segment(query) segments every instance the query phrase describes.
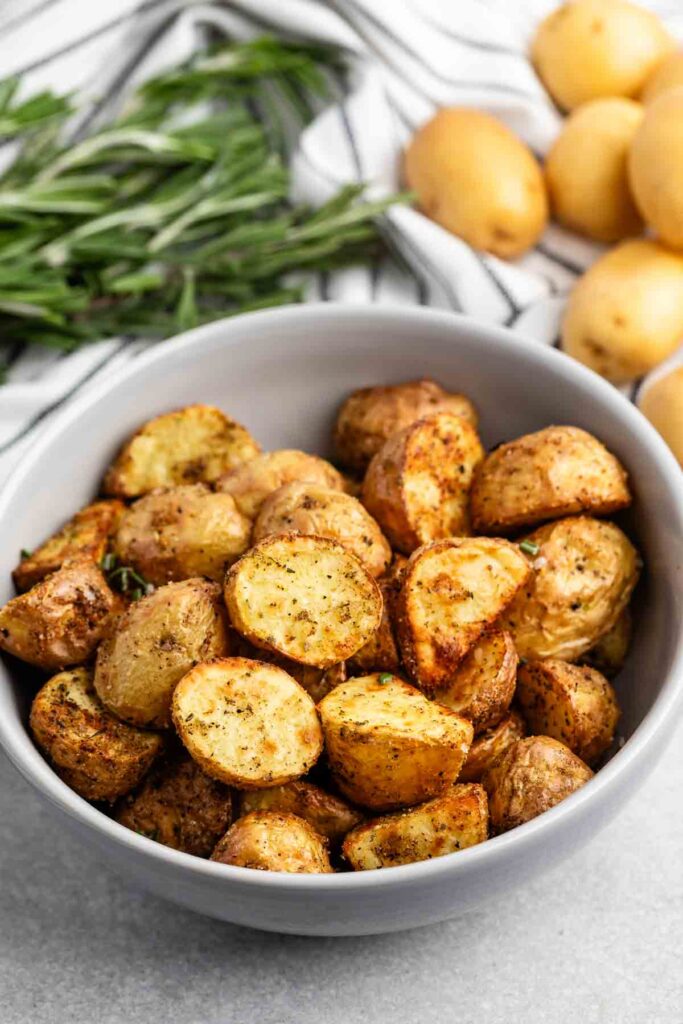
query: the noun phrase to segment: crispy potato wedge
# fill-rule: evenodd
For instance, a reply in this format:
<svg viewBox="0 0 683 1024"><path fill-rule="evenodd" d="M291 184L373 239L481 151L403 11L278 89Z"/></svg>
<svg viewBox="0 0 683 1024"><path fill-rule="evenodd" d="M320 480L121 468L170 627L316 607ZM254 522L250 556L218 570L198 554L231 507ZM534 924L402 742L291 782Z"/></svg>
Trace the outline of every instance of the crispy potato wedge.
<svg viewBox="0 0 683 1024"><path fill-rule="evenodd" d="M195 664L229 654L228 626L218 584L197 578L165 585L130 606L118 621L116 630L103 641L98 652L94 681L96 691L105 705L123 720L135 725L163 728L171 725L170 709L172 693L177 683Z"/></svg>
<svg viewBox="0 0 683 1024"><path fill-rule="evenodd" d="M344 857L355 871L384 868L426 860L452 853L485 841L488 836L488 810L486 793L480 785L453 785L440 796L406 811L374 819L358 826L346 836L342 849Z"/></svg>
<svg viewBox="0 0 683 1024"><path fill-rule="evenodd" d="M428 700L421 692L399 678L380 673L353 679L336 687L318 706L324 732L328 760L339 789L351 802L376 810L390 810L419 803L439 794L454 782L463 764L473 737L472 724L450 710Z"/></svg>
<svg viewBox="0 0 683 1024"><path fill-rule="evenodd" d="M515 692L518 658L512 638L508 632L494 627L482 636L460 664L447 684L434 692L433 697L440 703L471 721L476 735L496 725L506 714Z"/></svg>
<svg viewBox="0 0 683 1024"><path fill-rule="evenodd" d="M380 672L400 673L401 661L394 628L395 607L407 559L401 555L395 555L391 567L378 581L383 600L382 616L379 625L367 642L348 662L350 674L357 676Z"/></svg>
<svg viewBox="0 0 683 1024"><path fill-rule="evenodd" d="M173 696L173 720L181 740L191 755L208 775L238 788L251 789L281 785L305 774L317 760L322 750L322 731L313 701L303 688L282 669L262 662L232 657L197 665L178 683Z"/></svg>
<svg viewBox="0 0 683 1024"><path fill-rule="evenodd" d="M292 814L264 810L252 812L238 819L217 845L211 857L214 861L253 869L295 873L331 873L332 869L325 839L314 831L306 821Z"/></svg>
<svg viewBox="0 0 683 1024"><path fill-rule="evenodd" d="M474 528L484 534L505 534L543 521L582 512L593 515L608 515L629 505L631 500L626 471L618 460L590 433L573 426L552 426L501 445L489 454L477 470L471 490L471 511Z"/></svg>
<svg viewBox="0 0 683 1024"><path fill-rule="evenodd" d="M315 455L292 449L285 449L263 453L248 463L228 472L219 479L216 486L218 491L232 495L240 512L252 520L256 518L266 498L285 484L302 481L327 487L334 490L345 491L346 485L343 477L330 463Z"/></svg>
<svg viewBox="0 0 683 1024"><path fill-rule="evenodd" d="M443 538L470 534L469 493L476 468L484 457L484 451L475 429L466 419L449 412L440 412L419 420L389 439L375 456L369 466L363 483L362 500L366 508L377 521L394 548L409 554L422 544Z"/></svg>
<svg viewBox="0 0 683 1024"><path fill-rule="evenodd" d="M257 646L300 662L320 668L328 668L352 655L363 646L379 625L382 609L382 597L377 584L357 558L338 543L325 538L295 534L282 534L265 538L244 555L228 572L225 585L225 600L233 627Z"/></svg>
<svg viewBox="0 0 683 1024"><path fill-rule="evenodd" d="M588 650L578 661L587 664L601 672L608 678L616 676L622 668L626 659L631 642L633 630L633 618L628 605L609 631L602 636L593 647Z"/></svg>
<svg viewBox="0 0 683 1024"><path fill-rule="evenodd" d="M449 684L456 669L487 628L495 622L530 576L532 567L518 547L504 540L478 537L437 541L417 550L410 559L405 571L396 609L396 630L403 661L411 677L430 695Z"/></svg>
<svg viewBox="0 0 683 1024"><path fill-rule="evenodd" d="M246 551L250 544L251 522L239 512L231 495L212 492L202 483L154 491L138 499L122 516L115 538L114 549L122 564L131 566L150 582L157 586L201 575L222 583L227 568Z"/></svg>
<svg viewBox="0 0 683 1024"><path fill-rule="evenodd" d="M390 437L409 426L417 420L438 411L447 411L465 418L476 428L477 416L474 406L464 395L449 393L431 379L423 379L392 386L362 388L352 392L342 405L338 414L334 430L334 446L340 462L355 472L363 473L373 457Z"/></svg>
<svg viewBox="0 0 683 1024"><path fill-rule="evenodd" d="M76 668L56 674L44 684L33 700L29 722L35 740L67 784L87 800L111 802L131 791L141 780L163 749L163 740L158 734L146 732L121 722L106 710L94 691L91 671L86 668Z"/></svg>
<svg viewBox="0 0 683 1024"><path fill-rule="evenodd" d="M513 709L494 726L475 737L462 770L459 777L459 782L479 782L485 772L499 761L507 749L514 743L525 736L527 731L524 719L517 710Z"/></svg>
<svg viewBox="0 0 683 1024"><path fill-rule="evenodd" d="M293 814L309 823L315 832L325 837L332 843L339 843L346 834L363 820L363 815L344 800L314 784L304 780L296 780L281 786L241 793L239 799L239 815L245 815L253 811L266 810Z"/></svg>
<svg viewBox="0 0 683 1024"><path fill-rule="evenodd" d="M106 473L103 488L106 494L121 498L135 498L158 488L201 482L212 482L228 471L256 457L261 448L245 428L228 417L219 409L209 405L193 404L149 420L127 441Z"/></svg>

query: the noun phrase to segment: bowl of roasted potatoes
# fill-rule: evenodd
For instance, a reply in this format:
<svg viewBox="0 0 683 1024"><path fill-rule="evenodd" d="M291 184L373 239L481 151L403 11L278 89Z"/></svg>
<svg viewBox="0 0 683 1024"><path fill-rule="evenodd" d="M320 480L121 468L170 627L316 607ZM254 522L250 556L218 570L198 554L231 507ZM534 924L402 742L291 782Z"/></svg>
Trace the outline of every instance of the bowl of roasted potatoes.
<svg viewBox="0 0 683 1024"><path fill-rule="evenodd" d="M683 479L673 457L649 423L610 385L563 354L498 329L438 311L322 305L284 308L207 325L150 350L67 405L19 462L0 499L0 742L14 764L71 827L122 875L121 898L127 899L126 879L199 912L240 924L282 932L324 935L377 933L435 922L496 898L573 852L635 793L673 725L682 687Z"/></svg>

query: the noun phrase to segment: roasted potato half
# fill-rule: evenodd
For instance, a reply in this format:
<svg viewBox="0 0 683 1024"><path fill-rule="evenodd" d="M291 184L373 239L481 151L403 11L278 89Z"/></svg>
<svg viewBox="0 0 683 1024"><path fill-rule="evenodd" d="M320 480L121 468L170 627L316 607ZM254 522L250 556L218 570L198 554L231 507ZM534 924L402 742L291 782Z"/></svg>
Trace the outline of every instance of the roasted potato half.
<svg viewBox="0 0 683 1024"><path fill-rule="evenodd" d="M329 462L315 455L292 449L285 449L263 453L249 463L237 468L221 477L216 486L218 491L233 495L239 511L252 520L256 518L266 498L285 484L302 481L327 487L334 490L345 491L346 485L343 477Z"/></svg>
<svg viewBox="0 0 683 1024"><path fill-rule="evenodd" d="M488 838L488 810L486 793L480 785L453 785L441 796L403 812L371 820L357 827L347 835L342 848L344 857L355 871L390 867L439 857L478 844Z"/></svg>
<svg viewBox="0 0 683 1024"><path fill-rule="evenodd" d="M379 625L367 642L349 661L349 673L356 676L380 672L401 673L401 660L394 629L395 607L407 558L401 555L395 555L391 567L378 581L383 600L382 616Z"/></svg>
<svg viewBox="0 0 683 1024"><path fill-rule="evenodd" d="M238 788L251 789L281 785L305 774L317 760L322 750L322 731L313 701L303 688L283 670L273 665L247 659L232 657L197 665L179 682L173 695L173 720L181 740L191 755L208 775Z"/></svg>
<svg viewBox="0 0 683 1024"><path fill-rule="evenodd" d="M486 731L475 737L462 770L459 776L459 782L479 782L486 771L498 762L509 747L518 740L524 737L527 733L525 721L517 710L512 709L503 719Z"/></svg>
<svg viewBox="0 0 683 1024"><path fill-rule="evenodd" d="M626 659L632 638L633 628L633 621L630 608L626 607L611 629L600 638L595 645L591 648L579 659L582 664L587 664L599 671L609 678L616 676L622 668Z"/></svg>
<svg viewBox="0 0 683 1024"><path fill-rule="evenodd" d="M631 501L626 472L619 461L599 441L586 431L570 426L552 426L501 445L489 454L478 470L473 483L471 495L471 511L474 528L483 534L506 534L522 527L580 512L596 515L607 515L628 506Z"/></svg>
<svg viewBox="0 0 683 1024"><path fill-rule="evenodd" d="M353 679L336 687L319 705L329 763L340 791L354 803L376 810L389 810L418 803L436 796L455 781L463 764L473 737L472 724L450 710L429 700L418 690L387 672Z"/></svg>
<svg viewBox="0 0 683 1024"><path fill-rule="evenodd" d="M457 668L448 683L432 693L435 700L471 721L476 735L492 727L505 716L515 692L518 658L511 635L504 630L493 628L481 637Z"/></svg>
<svg viewBox="0 0 683 1024"><path fill-rule="evenodd" d="M132 790L141 780L163 749L163 740L158 734L143 731L120 721L106 710L95 693L90 669L80 667L62 672L49 679L37 693L32 704L29 722L34 738L65 782L85 799L96 801L113 801Z"/></svg>
<svg viewBox="0 0 683 1024"><path fill-rule="evenodd" d="M264 810L252 812L238 819L217 845L211 857L214 861L253 869L295 873L331 873L332 869L325 839L314 831L306 821L292 814Z"/></svg>
<svg viewBox="0 0 683 1024"><path fill-rule="evenodd" d="M452 536L470 534L469 493L476 468L485 456L475 428L464 418L449 412L439 412L419 420L390 438L370 462L363 484L362 497L364 505L379 524L394 548L408 554L424 543Z"/></svg>
<svg viewBox="0 0 683 1024"><path fill-rule="evenodd" d="M344 800L312 783L304 780L296 780L281 786L241 793L239 799L239 815L245 815L254 811L275 811L294 815L308 822L315 832L326 838L332 843L339 843L346 834L363 820L363 815Z"/></svg>
<svg viewBox="0 0 683 1024"><path fill-rule="evenodd" d="M159 416L145 423L122 448L106 474L103 487L106 494L121 498L135 498L158 488L201 482L213 482L223 474L258 455L261 449L245 428L228 417L219 409L205 404L194 404Z"/></svg>
<svg viewBox="0 0 683 1024"><path fill-rule="evenodd" d="M340 662L326 669L305 665L270 651L258 648L235 630L231 630L231 652L236 656L273 664L282 669L295 679L306 691L316 704L338 684L347 679L346 662Z"/></svg>

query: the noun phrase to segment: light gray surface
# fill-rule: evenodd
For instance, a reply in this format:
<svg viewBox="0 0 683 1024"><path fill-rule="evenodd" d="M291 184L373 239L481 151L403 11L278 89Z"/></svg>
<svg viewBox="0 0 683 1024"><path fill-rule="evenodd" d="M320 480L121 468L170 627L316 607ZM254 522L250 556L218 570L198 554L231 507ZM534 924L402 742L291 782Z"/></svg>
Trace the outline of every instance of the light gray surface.
<svg viewBox="0 0 683 1024"><path fill-rule="evenodd" d="M203 918L131 889L54 821L38 797L0 755L0 1020L5 1024L305 1024L350 1024L367 1018L375 1024L480 1024L575 1024L680 1024L683 1002L683 814L683 724L656 769L618 819L570 861L500 904L451 922L401 934L357 939L312 939L266 935Z"/></svg>

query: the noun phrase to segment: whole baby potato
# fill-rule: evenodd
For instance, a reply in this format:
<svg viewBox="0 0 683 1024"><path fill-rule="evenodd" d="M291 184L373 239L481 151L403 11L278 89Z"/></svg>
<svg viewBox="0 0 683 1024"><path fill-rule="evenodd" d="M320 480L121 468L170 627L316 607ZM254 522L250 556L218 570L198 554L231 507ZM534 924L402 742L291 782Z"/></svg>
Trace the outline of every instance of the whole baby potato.
<svg viewBox="0 0 683 1024"><path fill-rule="evenodd" d="M499 762L509 747L527 734L526 724L521 714L513 708L508 714L495 725L474 738L464 765L459 776L459 782L479 782L485 772Z"/></svg>
<svg viewBox="0 0 683 1024"><path fill-rule="evenodd" d="M660 433L683 467L683 365L656 380L645 389L638 402L640 409Z"/></svg>
<svg viewBox="0 0 683 1024"><path fill-rule="evenodd" d="M255 519L267 497L285 484L296 481L306 481L342 491L347 490L344 479L337 469L319 456L293 449L284 449L263 453L223 475L216 483L217 491L232 495L239 510L246 518Z"/></svg>
<svg viewBox="0 0 683 1024"><path fill-rule="evenodd" d="M676 249L683 249L683 86L661 94L647 107L642 122L634 136L629 155L629 176L632 192L640 212L662 243Z"/></svg>
<svg viewBox="0 0 683 1024"><path fill-rule="evenodd" d="M532 152L500 121L486 113L469 108L447 108L441 110L414 135L405 153L405 175L408 186L417 193L419 206L423 213L477 249L485 250L504 258L515 258L534 245L546 226L548 207L542 172Z"/></svg>
<svg viewBox="0 0 683 1024"><path fill-rule="evenodd" d="M678 49L663 59L648 78L640 98L643 104L649 104L665 92L683 85L683 50Z"/></svg>
<svg viewBox="0 0 683 1024"><path fill-rule="evenodd" d="M238 819L216 846L210 860L253 869L295 873L332 873L326 839L315 832L308 822L293 814L267 810L255 810Z"/></svg>

